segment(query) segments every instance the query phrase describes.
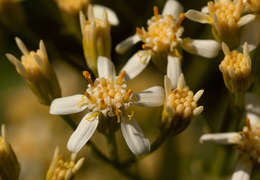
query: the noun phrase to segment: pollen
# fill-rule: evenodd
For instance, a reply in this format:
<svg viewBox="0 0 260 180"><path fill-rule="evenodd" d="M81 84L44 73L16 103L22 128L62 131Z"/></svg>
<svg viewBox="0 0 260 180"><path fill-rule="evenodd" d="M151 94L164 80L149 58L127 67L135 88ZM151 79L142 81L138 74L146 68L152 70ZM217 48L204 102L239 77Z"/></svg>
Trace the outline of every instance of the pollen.
<svg viewBox="0 0 260 180"><path fill-rule="evenodd" d="M247 58L249 57L242 55L244 54L240 53L239 52L234 50L225 56L224 60L222 61L219 67L222 72L223 73L227 74L231 78L239 79L245 77L247 77L251 72L251 66Z"/></svg>
<svg viewBox="0 0 260 180"><path fill-rule="evenodd" d="M186 86L180 85L180 81L183 81L179 79L179 83L178 88L175 89L171 92L170 93L167 98L167 106L173 109L176 117L177 116L180 117L184 119L190 118L194 116L198 115L202 112L203 108L202 106L198 107L197 106L197 101L199 100L203 93L203 90L198 91L194 96L194 93L188 88L190 87Z"/></svg>
<svg viewBox="0 0 260 180"><path fill-rule="evenodd" d="M237 0L233 2L232 0L220 0L213 3L212 1L208 2L209 13L212 17L215 15L216 15L221 31L232 31L238 28L238 26L237 24L243 11L243 4L242 0Z"/></svg>
<svg viewBox="0 0 260 180"><path fill-rule="evenodd" d="M101 112L105 116L113 117L117 117L117 122L120 122L120 116L123 111L131 105L133 100L132 96L133 92L132 90L127 88L127 86L124 82L124 75L125 75L124 71L116 78L107 78L101 77L96 79L93 83L93 85L89 84L83 97L78 103L79 107L80 106L86 105L88 109L94 112Z"/></svg>
<svg viewBox="0 0 260 180"><path fill-rule="evenodd" d="M181 35L182 30L181 24L184 18L184 15L180 15L180 16L179 20L176 20L173 16L169 15L161 15L158 13L158 9L155 5L154 10L154 16L149 20L148 21L148 27L147 32L143 27L141 28L137 28L136 32L143 42L143 48L146 49L150 49L156 52L172 51L178 42L178 39Z"/></svg>

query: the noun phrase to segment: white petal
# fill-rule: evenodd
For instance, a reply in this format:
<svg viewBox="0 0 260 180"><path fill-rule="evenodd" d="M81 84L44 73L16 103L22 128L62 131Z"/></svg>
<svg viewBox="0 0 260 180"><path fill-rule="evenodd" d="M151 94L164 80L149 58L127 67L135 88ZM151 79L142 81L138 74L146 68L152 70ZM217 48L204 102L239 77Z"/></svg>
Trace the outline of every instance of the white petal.
<svg viewBox="0 0 260 180"><path fill-rule="evenodd" d="M168 14L173 16L175 19L179 19L179 14L183 12L183 8L181 4L177 1L173 0L168 0L165 5L163 9L162 14L164 15Z"/></svg>
<svg viewBox="0 0 260 180"><path fill-rule="evenodd" d="M122 133L125 140L130 150L136 155L141 155L149 152L150 150L150 143L148 138L144 135L142 130L141 129L138 125L135 119L133 118L130 120L128 120L128 117L122 117L121 128Z"/></svg>
<svg viewBox="0 0 260 180"><path fill-rule="evenodd" d="M212 58L217 56L220 49L220 45L217 41L213 40L195 40L187 38L185 38L182 45L183 45L183 48L190 53L194 54L207 58Z"/></svg>
<svg viewBox="0 0 260 180"><path fill-rule="evenodd" d="M117 45L115 49L117 53L122 54L132 47L138 42L141 40L137 34L135 34L131 36L121 42Z"/></svg>
<svg viewBox="0 0 260 180"><path fill-rule="evenodd" d="M113 62L109 59L105 57L101 56L100 57L99 55L97 64L98 66L98 75L99 77L103 77L107 79L108 78L112 78L116 76L115 68Z"/></svg>
<svg viewBox="0 0 260 180"><path fill-rule="evenodd" d="M122 69L121 71L125 71L127 80L132 79L142 72L146 67L150 61L151 57L151 52L147 50L140 50L131 57L126 64Z"/></svg>
<svg viewBox="0 0 260 180"><path fill-rule="evenodd" d="M181 65L181 59L176 56L173 56L169 55L168 58L167 71L167 75L171 82L171 89L175 89L177 87L179 76L180 76L182 72Z"/></svg>
<svg viewBox="0 0 260 180"><path fill-rule="evenodd" d="M119 20L115 12L109 8L104 6L95 4L96 5L92 5L93 7L94 16L97 18L102 19L103 17L104 8L105 9L107 13L108 20L111 25L115 25L115 26L119 24Z"/></svg>
<svg viewBox="0 0 260 180"><path fill-rule="evenodd" d="M207 14L209 13L209 9L208 6L205 6L201 8L201 12Z"/></svg>
<svg viewBox="0 0 260 180"><path fill-rule="evenodd" d="M249 14L242 16L238 22L238 26L240 27L245 25L253 21L255 21L253 20L257 17L256 16L252 14Z"/></svg>
<svg viewBox="0 0 260 180"><path fill-rule="evenodd" d="M260 122L260 96L259 98L256 94L250 93L246 93L245 98L245 106L246 110L247 118L249 118L251 124L254 125L257 123L258 125Z"/></svg>
<svg viewBox="0 0 260 180"><path fill-rule="evenodd" d="M98 125L98 116L97 112L92 112L85 115L79 124L77 128L73 133L70 138L67 144L67 146L68 150L75 153L79 152L82 147L84 146L94 133Z"/></svg>
<svg viewBox="0 0 260 180"><path fill-rule="evenodd" d="M201 136L200 141L201 143L208 142L214 142L220 144L236 144L240 141L241 137L242 136L238 133L234 132L231 132L227 133L220 133L210 134L206 134Z"/></svg>
<svg viewBox="0 0 260 180"><path fill-rule="evenodd" d="M241 45L243 45L245 41L246 42L248 43L249 50L251 51L255 49L258 45L260 40L260 18L257 18L252 22L246 25L242 31L241 40Z"/></svg>
<svg viewBox="0 0 260 180"><path fill-rule="evenodd" d="M86 110L86 106L80 106L79 102L83 100L82 99L85 97L82 95L74 95L72 96L65 97L61 98L58 98L53 100L50 106L50 114L62 115L76 113L83 111L85 108Z"/></svg>
<svg viewBox="0 0 260 180"><path fill-rule="evenodd" d="M249 180L253 165L249 158L243 157L241 157L237 163L235 170L232 176L231 180Z"/></svg>
<svg viewBox="0 0 260 180"><path fill-rule="evenodd" d="M191 20L197 22L205 24L210 24L211 22L211 17L205 13L195 10L191 10L193 9L189 10L185 13L185 15L186 17Z"/></svg>
<svg viewBox="0 0 260 180"><path fill-rule="evenodd" d="M161 106L163 104L164 100L164 89L160 86L156 86L149 88L139 93L135 93L134 95L136 96L138 100L135 104L141 106L148 107L152 107Z"/></svg>

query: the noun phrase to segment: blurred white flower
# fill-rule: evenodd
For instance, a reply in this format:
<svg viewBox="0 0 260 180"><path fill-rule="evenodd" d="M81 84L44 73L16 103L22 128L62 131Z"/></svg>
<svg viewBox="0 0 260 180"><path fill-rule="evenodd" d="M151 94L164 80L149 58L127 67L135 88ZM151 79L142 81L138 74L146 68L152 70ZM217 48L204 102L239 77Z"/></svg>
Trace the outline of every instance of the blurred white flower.
<svg viewBox="0 0 260 180"><path fill-rule="evenodd" d="M218 53L220 46L216 41L212 40L193 40L189 38L183 38L181 37L185 29L181 25L184 18L183 9L180 3L174 0L168 0L165 5L162 14L159 14L157 7L154 7L154 16L147 21L148 27L146 31L145 28L137 28L136 33L120 43L116 47L116 51L119 53L123 53L140 41L144 42L143 43L143 50L136 53L136 59L129 59L135 62L128 62L129 66L131 65L138 64L144 68L139 70L142 71L148 64L151 59L160 69L167 63L167 59L171 58L171 56L180 60L182 57L181 53L182 49L190 53L199 55L204 57L209 58L215 57Z"/></svg>
<svg viewBox="0 0 260 180"><path fill-rule="evenodd" d="M241 151L241 155L237 164L234 172L232 176L232 180L250 180L250 174L252 170L254 163L260 163L260 148L259 150L260 144L260 98L254 94L248 92L245 97L246 119L246 125L241 132L229 132L225 133L205 134L200 138L200 143L207 142L214 142L220 144L233 144L237 146L235 147Z"/></svg>
<svg viewBox="0 0 260 180"><path fill-rule="evenodd" d="M245 25L251 22L255 19L255 14L249 14L243 15L244 5L242 0L215 0L214 2L210 1L207 7L202 8L202 11L199 11L191 9L185 13L185 16L191 20L197 22L204 24L212 24L212 30L213 34L218 41L223 41L231 47L235 47L240 45L240 28Z"/></svg>
<svg viewBox="0 0 260 180"><path fill-rule="evenodd" d="M89 111L83 118L77 128L71 136L67 145L68 149L73 152L78 152L94 133L99 123L99 114L105 116L108 120L112 120L113 117L116 117L117 121L121 126L121 130L124 138L131 151L137 156L150 151L150 145L149 141L145 136L132 115L134 114L128 115L127 109L130 105L135 104L142 106L149 107L161 106L163 104L164 96L164 92L163 88L159 86L155 86L139 93L135 93L130 89L128 89L124 79L134 78L137 74L134 70L128 68L128 66L123 67L119 76L117 77L115 72L115 68L111 60L110 60L105 57L98 57L98 73L99 77L93 82L88 72L84 71L84 76L89 80L89 84L84 95L79 94L73 96L55 99L52 103L50 109L50 114L68 114L80 112L86 109Z"/></svg>

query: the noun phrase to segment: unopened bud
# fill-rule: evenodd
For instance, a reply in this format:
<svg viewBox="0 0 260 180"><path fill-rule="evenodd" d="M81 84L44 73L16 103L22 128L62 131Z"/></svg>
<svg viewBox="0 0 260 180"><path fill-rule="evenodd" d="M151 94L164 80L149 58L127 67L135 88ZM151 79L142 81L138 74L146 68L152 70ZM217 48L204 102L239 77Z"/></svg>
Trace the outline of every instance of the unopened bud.
<svg viewBox="0 0 260 180"><path fill-rule="evenodd" d="M55 1L60 9L65 12L69 14L75 15L79 13L82 10L88 6L89 2L89 0L55 0Z"/></svg>
<svg viewBox="0 0 260 180"><path fill-rule="evenodd" d="M17 45L23 54L20 62L16 57L11 54L5 54L11 63L15 65L17 71L26 81L28 85L34 93L39 99L42 104L48 105L56 98L61 97L61 90L55 73L53 69L48 60L47 53L43 41L40 41L39 49L35 52L36 51L29 51L24 44L19 38L16 38Z"/></svg>
<svg viewBox="0 0 260 180"><path fill-rule="evenodd" d="M227 88L233 93L244 92L250 87L251 83L251 59L249 55L249 52L247 43L244 44L243 49L243 53L241 53L235 50L231 51L225 43L222 43L222 48L225 55L224 59L219 66L220 71L222 72L224 81Z"/></svg>
<svg viewBox="0 0 260 180"><path fill-rule="evenodd" d="M56 147L52 161L49 168L46 176L46 180L73 180L74 177L83 164L84 160L84 158L82 158L77 161L76 160L77 155L74 153L71 154L71 156L70 160L64 160L63 156L60 154L59 149L60 148Z"/></svg>
<svg viewBox="0 0 260 180"><path fill-rule="evenodd" d="M6 130L4 125L3 124L1 128L2 132L2 136L0 136L0 179L3 180L17 180L19 179L20 169L20 165L14 152L11 146L8 142L6 134Z"/></svg>
<svg viewBox="0 0 260 180"><path fill-rule="evenodd" d="M172 134L177 134L183 131L189 124L191 120L194 116L198 116L203 110L203 106L197 106L197 103L204 91L205 90L199 90L194 96L194 93L188 88L190 87L183 85L185 84L183 74L181 74L178 80L178 84L177 88L167 93L163 112L162 121L163 127L167 129L171 128Z"/></svg>
<svg viewBox="0 0 260 180"><path fill-rule="evenodd" d="M88 8L88 20L86 20L84 15L81 11L80 14L80 18L81 30L83 37L82 41L83 43L83 48L86 61L88 67L92 70L95 75L97 75L97 60L98 56L104 56L110 59L111 53L111 41L110 26L105 8L103 14L103 19L95 18L94 16L93 9L91 5L89 5Z"/></svg>

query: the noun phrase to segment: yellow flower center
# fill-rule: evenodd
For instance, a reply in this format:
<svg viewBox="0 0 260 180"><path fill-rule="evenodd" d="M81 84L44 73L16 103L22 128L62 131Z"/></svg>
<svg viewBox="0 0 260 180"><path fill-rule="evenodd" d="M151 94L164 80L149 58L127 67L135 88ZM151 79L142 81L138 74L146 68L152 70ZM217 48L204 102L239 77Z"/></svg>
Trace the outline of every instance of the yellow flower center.
<svg viewBox="0 0 260 180"><path fill-rule="evenodd" d="M256 126L252 127L250 124L249 119L246 120L247 124L247 127L243 129L243 130L241 133L242 138L240 143L237 148L243 152L248 154L253 159L257 161L259 159L260 155L260 126Z"/></svg>
<svg viewBox="0 0 260 180"><path fill-rule="evenodd" d="M215 2L215 4L211 1L208 3L209 13L213 18L214 13L215 14L219 23L221 31L227 31L234 30L238 27L237 24L243 11L243 4L242 0L238 0L235 2L234 2L231 0L220 0Z"/></svg>
<svg viewBox="0 0 260 180"><path fill-rule="evenodd" d="M39 77L37 75L41 76L41 68L39 64L37 62L35 58L35 56L39 56L43 62L44 60L45 62L45 58L41 50L37 50L37 52L33 51L30 51L29 54L25 55L24 54L21 58L21 62L25 68L27 72L28 73L33 76L35 77ZM43 63L45 63L44 61Z"/></svg>
<svg viewBox="0 0 260 180"><path fill-rule="evenodd" d="M177 88L171 92L167 98L167 105L174 109L176 115L185 118L191 117L194 109L197 107L197 102L194 98L194 93L190 90L188 86L184 86L183 88Z"/></svg>
<svg viewBox="0 0 260 180"><path fill-rule="evenodd" d="M225 56L224 60L221 63L219 67L222 72L231 78L237 78L235 79L247 77L251 72L251 67L248 61L248 57L236 51L233 51L231 52Z"/></svg>
<svg viewBox="0 0 260 180"><path fill-rule="evenodd" d="M86 71L84 71L83 75L88 79L89 83L89 85L79 104L79 106L81 106L86 105L88 109L92 111L93 112L99 112L103 113L103 115L111 117L117 116L117 121L120 122L120 113L126 109L131 105L133 100L131 97L133 92L131 89L127 89L127 85L123 82L123 77L124 79L125 72L123 71L118 78L114 79L113 78L113 77L107 79L102 77L101 78L97 78L94 82L91 80L90 74Z"/></svg>
<svg viewBox="0 0 260 180"><path fill-rule="evenodd" d="M170 15L159 15L157 7L154 7L154 16L149 20L148 21L148 30L137 28L137 33L143 42L144 42L143 47L144 48L152 49L154 51L172 51L175 46L176 46L178 42L178 38L180 37L182 32L180 31L181 26L180 26L184 18L183 14L180 15L180 19L178 20L174 19L174 17Z"/></svg>

